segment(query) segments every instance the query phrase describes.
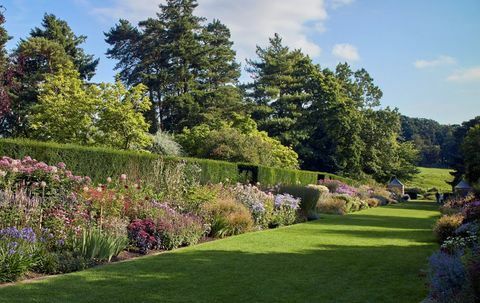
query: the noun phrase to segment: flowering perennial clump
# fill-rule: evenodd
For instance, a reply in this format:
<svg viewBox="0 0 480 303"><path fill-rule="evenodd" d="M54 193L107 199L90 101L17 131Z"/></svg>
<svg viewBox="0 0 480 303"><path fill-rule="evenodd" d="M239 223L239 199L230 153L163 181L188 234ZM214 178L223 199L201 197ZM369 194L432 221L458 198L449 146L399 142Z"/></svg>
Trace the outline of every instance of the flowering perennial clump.
<svg viewBox="0 0 480 303"><path fill-rule="evenodd" d="M238 184L232 189L234 195L237 200L248 208L252 213L255 223L261 226L268 226L268 213L272 211L272 206L274 199L274 195L271 193L267 193L261 190L257 187L250 184L246 185Z"/></svg>
<svg viewBox="0 0 480 303"><path fill-rule="evenodd" d="M156 232L156 227L154 222L150 219L143 219L145 220L138 219L134 219L128 227L128 236L132 244L139 249L140 253L145 254L150 250L157 248L159 245L160 240Z"/></svg>
<svg viewBox="0 0 480 303"><path fill-rule="evenodd" d="M292 195L288 194L280 194L275 196L274 204L277 209L284 207L289 208L293 210L297 210L299 208L300 204L300 199L298 198L294 198Z"/></svg>
<svg viewBox="0 0 480 303"><path fill-rule="evenodd" d="M19 277L24 275L30 268L36 264L37 260L37 254L38 250L37 243L37 238L35 233L32 228L28 227L18 229L15 227L10 227L5 229L0 230L0 282L7 282L16 280Z"/></svg>
<svg viewBox="0 0 480 303"><path fill-rule="evenodd" d="M438 234L439 226L442 226L443 233L449 237L439 237L441 244L441 249L430 258L430 290L428 302L476 302L475 298L480 298L480 289L476 286L480 277L480 202L471 196L465 197L454 197L445 204L443 211L449 214L441 217L437 222L435 226L435 230Z"/></svg>

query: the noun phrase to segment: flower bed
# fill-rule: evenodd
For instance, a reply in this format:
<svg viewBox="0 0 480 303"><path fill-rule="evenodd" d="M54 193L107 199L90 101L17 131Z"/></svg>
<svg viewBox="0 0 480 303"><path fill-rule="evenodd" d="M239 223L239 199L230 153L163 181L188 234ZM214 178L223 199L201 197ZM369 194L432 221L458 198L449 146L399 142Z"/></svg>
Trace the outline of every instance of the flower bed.
<svg viewBox="0 0 480 303"><path fill-rule="evenodd" d="M299 211L300 200L290 195L265 192L252 185L202 185L186 171L186 166L181 163L160 174L147 176L143 179L132 178L127 174L109 177L100 184L96 184L87 176L77 176L68 170L65 162L52 165L26 157L21 160L2 157L0 161L0 282L10 282L23 278L29 272L44 274L56 274L80 270L98 264L115 261L123 250L138 254L145 254L157 250L168 250L195 244L206 238L220 238L250 231L292 224L300 220Z"/></svg>
<svg viewBox="0 0 480 303"><path fill-rule="evenodd" d="M473 196L463 197L451 198L441 209L443 215L437 222L434 227L434 231L441 246L440 250L431 256L429 264L429 281L430 291L428 297L423 301L432 303L437 302L478 302L480 298L480 240L479 236L480 232L480 199Z"/></svg>
<svg viewBox="0 0 480 303"><path fill-rule="evenodd" d="M376 184L368 185L363 185L359 187L356 187L349 185L337 180L326 180L321 182L318 186L322 186L327 189L321 189L323 193L317 203L316 208L319 213L323 213L344 214L374 207L395 203L401 200L393 193L389 191L384 187Z"/></svg>

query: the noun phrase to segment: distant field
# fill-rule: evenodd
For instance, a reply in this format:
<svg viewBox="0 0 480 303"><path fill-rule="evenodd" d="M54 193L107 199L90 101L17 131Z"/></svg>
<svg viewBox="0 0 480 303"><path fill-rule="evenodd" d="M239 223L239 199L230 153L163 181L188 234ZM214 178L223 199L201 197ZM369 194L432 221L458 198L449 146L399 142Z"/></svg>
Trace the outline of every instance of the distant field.
<svg viewBox="0 0 480 303"><path fill-rule="evenodd" d="M411 181L406 182L406 187L415 187L422 188L427 190L434 187L443 192L447 191L451 191L451 186L445 182L448 181L452 181L454 177L449 174L452 170L448 169L430 168L419 167L420 173L415 176Z"/></svg>

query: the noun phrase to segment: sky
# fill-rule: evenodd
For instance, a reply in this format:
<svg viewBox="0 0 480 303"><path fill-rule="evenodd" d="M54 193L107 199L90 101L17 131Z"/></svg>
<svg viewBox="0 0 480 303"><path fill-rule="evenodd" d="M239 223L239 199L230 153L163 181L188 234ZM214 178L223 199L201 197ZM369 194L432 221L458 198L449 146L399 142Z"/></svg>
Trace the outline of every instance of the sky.
<svg viewBox="0 0 480 303"><path fill-rule="evenodd" d="M401 113L408 116L434 119L445 124L457 124L480 115L480 0L474 0L234 0L199 0L196 14L211 20L215 18L226 24L231 30L238 61L245 67L245 58L254 58L256 45L266 46L269 38L276 32L283 37L285 43L292 48L300 48L322 67L334 68L339 62L348 62L354 69L365 68L385 94L381 105L399 108ZM84 47L86 51L101 59L94 81L112 82L115 72L115 61L104 56L108 46L104 41L104 35L121 17L135 23L148 17L154 17L161 0L0 0L0 4L6 8L6 27L12 39L7 46L12 50L17 44L19 39L27 37L32 28L40 25L44 13L51 13L67 21L77 35L83 34L88 37ZM250 80L245 71L241 80Z"/></svg>

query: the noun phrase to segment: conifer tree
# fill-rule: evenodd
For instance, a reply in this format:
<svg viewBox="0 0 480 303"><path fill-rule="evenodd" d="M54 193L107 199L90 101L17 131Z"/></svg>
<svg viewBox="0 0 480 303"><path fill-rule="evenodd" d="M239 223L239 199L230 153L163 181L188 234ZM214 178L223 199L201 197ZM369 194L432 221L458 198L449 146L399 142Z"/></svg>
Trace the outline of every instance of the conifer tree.
<svg viewBox="0 0 480 303"><path fill-rule="evenodd" d="M80 45L86 41L87 37L83 35L77 36L72 30L66 21L58 19L54 14L45 14L42 21L42 27L35 27L30 33L30 37L35 38L44 38L57 43L63 47L65 52L70 58L76 68L79 72L82 79L90 80L95 75L95 71L100 59L94 59L94 55L87 55Z"/></svg>

